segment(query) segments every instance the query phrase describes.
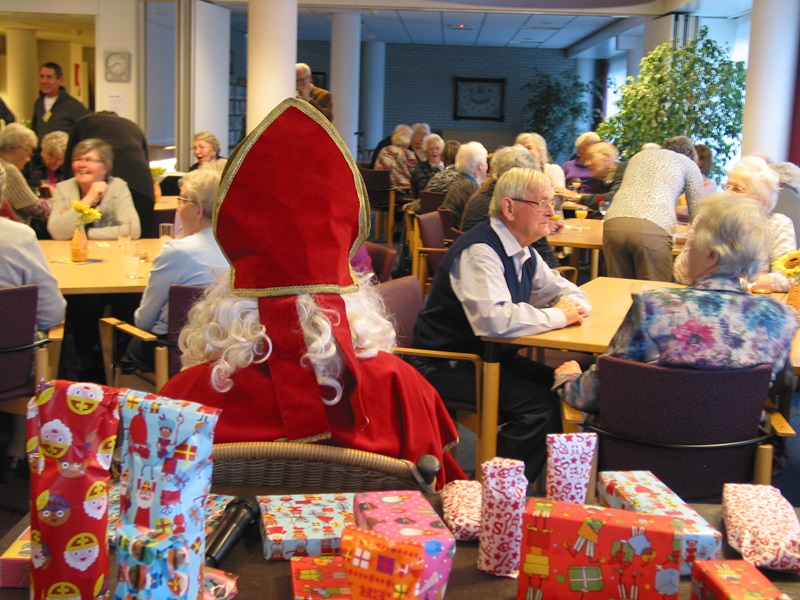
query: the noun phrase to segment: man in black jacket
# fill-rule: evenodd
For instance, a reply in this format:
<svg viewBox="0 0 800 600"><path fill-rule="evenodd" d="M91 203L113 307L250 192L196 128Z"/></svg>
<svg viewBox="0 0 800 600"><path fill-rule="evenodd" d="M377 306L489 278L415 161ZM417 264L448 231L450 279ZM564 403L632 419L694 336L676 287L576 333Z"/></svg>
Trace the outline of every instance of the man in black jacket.
<svg viewBox="0 0 800 600"><path fill-rule="evenodd" d="M51 61L41 65L39 77L40 94L34 104L33 118L31 126L40 141L47 134L53 131L64 131L71 134L74 123L83 116L90 112L80 101L68 94L63 86L63 71L60 65Z"/></svg>

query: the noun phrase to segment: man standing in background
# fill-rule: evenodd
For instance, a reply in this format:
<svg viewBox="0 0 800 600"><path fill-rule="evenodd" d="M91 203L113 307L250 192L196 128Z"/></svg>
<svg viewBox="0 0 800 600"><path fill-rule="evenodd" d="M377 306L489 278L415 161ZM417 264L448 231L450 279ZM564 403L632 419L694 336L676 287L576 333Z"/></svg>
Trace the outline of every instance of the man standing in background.
<svg viewBox="0 0 800 600"><path fill-rule="evenodd" d="M80 101L68 94L63 86L63 70L59 64L52 62L47 62L40 67L39 79L40 95L34 104L33 117L31 127L41 141L46 134L55 131L64 131L71 134L75 121L90 112Z"/></svg>
<svg viewBox="0 0 800 600"><path fill-rule="evenodd" d="M315 86L312 82L312 73L310 67L304 63L296 63L296 79L297 97L302 99L308 102L323 114L329 121L333 122L333 107L332 96L330 92L324 89Z"/></svg>

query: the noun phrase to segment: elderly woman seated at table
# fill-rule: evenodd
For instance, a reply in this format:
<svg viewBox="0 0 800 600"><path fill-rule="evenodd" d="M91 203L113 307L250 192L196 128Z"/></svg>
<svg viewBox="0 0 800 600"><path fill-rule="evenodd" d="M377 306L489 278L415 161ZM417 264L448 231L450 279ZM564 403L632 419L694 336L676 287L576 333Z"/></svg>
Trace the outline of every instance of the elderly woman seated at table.
<svg viewBox="0 0 800 600"><path fill-rule="evenodd" d="M219 156L221 145L217 137L208 131L201 131L194 134L192 140L192 149L197 161L189 167L189 171L193 171L201 168L214 168L218 173L222 172L228 160Z"/></svg>
<svg viewBox="0 0 800 600"><path fill-rule="evenodd" d="M127 183L122 179L111 176L113 165L113 152L110 145L97 138L90 138L80 142L74 147L72 157L72 168L74 177L58 184L55 189L52 210L48 223L48 231L54 240L66 240L72 237L80 216L71 206L72 200L79 200L84 205L97 210L102 214L101 218L87 226L87 235L89 239L104 240L117 239L119 234L119 224L125 222L131 222L131 237L138 240L141 236L141 225Z"/></svg>
<svg viewBox="0 0 800 600"><path fill-rule="evenodd" d="M40 163L30 169L28 180L33 190L40 190L42 198L50 198L56 185L66 179L66 171L64 167L65 157L69 137L64 131L57 131L46 134L41 142Z"/></svg>
<svg viewBox="0 0 800 600"><path fill-rule="evenodd" d="M32 218L46 219L50 213L50 203L46 200L41 200L32 192L21 171L30 160L34 149L38 141L36 134L28 128L16 123L11 123L0 131L0 166L5 172L5 184L3 192L4 209L8 211L4 216L10 217L17 221L29 224Z"/></svg>
<svg viewBox="0 0 800 600"><path fill-rule="evenodd" d="M183 224L184 238L171 240L164 244L153 262L150 278L139 305L134 314L134 323L138 327L165 339L168 331L169 290L172 285L208 286L215 281L218 274L228 269L229 265L213 236L211 228L214 202L221 176L214 170L202 169L187 174L182 178L177 210ZM126 373L141 372L152 372L154 368L154 358L151 346L134 337L121 361L121 369Z"/></svg>
<svg viewBox="0 0 800 600"><path fill-rule="evenodd" d="M748 196L757 200L768 219L768 226L770 234L770 243L769 250L753 277L752 282L754 288L768 292L788 292L792 283L785 275L774 269L773 265L776 260L788 252L797 250L794 226L790 218L785 215L773 212L778 199L779 187L779 177L775 171L771 169L763 159L756 157L748 157L736 164L730 172L725 191L736 195ZM684 249L674 262L674 276L679 283L691 283L691 277L688 271L689 250L693 243L694 231L698 224L696 219L690 229Z"/></svg>
<svg viewBox="0 0 800 600"><path fill-rule="evenodd" d="M686 273L691 283L687 288L662 288L636 294L631 307L607 350L606 355L670 367L702 369L739 369L764 364L772 364L773 378L784 368L797 326L797 316L794 310L768 296L749 294L740 282L740 278L748 279L756 273L769 252L771 232L763 209L755 199L729 194L719 194L708 199L695 223L694 242L687 250ZM596 412L598 405L598 369L595 364L583 374L577 362L568 361L556 369L556 386L567 403L585 412Z"/></svg>
<svg viewBox="0 0 800 600"><path fill-rule="evenodd" d="M444 147L444 141L438 134L429 134L424 139L422 143L422 150L426 159L418 163L411 171L411 196L415 198L419 198L419 192L425 189L430 179L435 175L443 170L445 166L442 158L442 154Z"/></svg>
<svg viewBox="0 0 800 600"><path fill-rule="evenodd" d="M411 131L404 129L396 129L391 138L391 145L381 149L375 164L375 170L389 170L391 185L396 188L410 188L411 182L411 169L417 165L418 161L414 153L409 147L411 139Z"/></svg>

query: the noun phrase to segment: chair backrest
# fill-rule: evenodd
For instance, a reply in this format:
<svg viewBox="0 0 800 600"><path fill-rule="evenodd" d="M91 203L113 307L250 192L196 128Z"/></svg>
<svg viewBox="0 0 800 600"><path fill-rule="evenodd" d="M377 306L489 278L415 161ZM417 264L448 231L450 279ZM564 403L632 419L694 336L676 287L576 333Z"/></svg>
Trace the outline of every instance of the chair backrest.
<svg viewBox="0 0 800 600"><path fill-rule="evenodd" d="M437 210L441 205L447 193L427 190L421 190L419 193L420 207L416 214L423 214Z"/></svg>
<svg viewBox="0 0 800 600"><path fill-rule="evenodd" d="M445 248L444 229L442 225L442 220L440 216L441 210L434 212L418 215L417 220L419 226L420 236L423 246L427 248ZM436 273L444 253L438 252L428 254L429 274L433 277Z"/></svg>
<svg viewBox="0 0 800 600"><path fill-rule="evenodd" d="M171 285L169 293L168 341L172 343L169 348L169 376L171 377L181 370L181 354L177 344L180 333L188 321L188 312L194 304L202 295L206 288L201 286L177 285Z"/></svg>
<svg viewBox="0 0 800 600"><path fill-rule="evenodd" d="M399 347L408 347L412 345L414 330L418 316L424 306L424 302L418 280L415 276L406 276L383 283L378 286L378 290L382 297L385 306L392 319L397 335L396 342Z"/></svg>
<svg viewBox="0 0 800 600"><path fill-rule="evenodd" d="M410 490L432 491L424 482L417 466L408 461L364 451L319 444L284 442L244 442L238 443L213 444L214 460L212 483L257 486L269 488L304 488L335 491ZM424 466L420 458L420 470Z"/></svg>
<svg viewBox="0 0 800 600"><path fill-rule="evenodd" d="M765 365L743 369L721 370L704 370L673 368L605 356L598 358L600 427L614 434L661 443L700 445L728 443L753 439L758 435L760 418L767 396L772 367ZM718 449L672 449L632 443L600 435L599 470L650 470L683 499L710 499L720 496L723 483L748 481L752 479L755 445Z"/></svg>
<svg viewBox="0 0 800 600"><path fill-rule="evenodd" d="M38 287L34 285L22 286L0 289L0 399L13 398L32 393L35 383L31 376L34 349L30 345L34 342L37 323L36 319L38 296Z"/></svg>
<svg viewBox="0 0 800 600"><path fill-rule="evenodd" d="M373 270L379 282L385 282L391 280L392 276L392 268L398 252L393 248L389 248L381 244L365 241L364 244L372 262Z"/></svg>
<svg viewBox="0 0 800 600"><path fill-rule="evenodd" d="M359 171L364 181L368 196L371 208L388 208L392 186L389 171L368 169L359 166Z"/></svg>

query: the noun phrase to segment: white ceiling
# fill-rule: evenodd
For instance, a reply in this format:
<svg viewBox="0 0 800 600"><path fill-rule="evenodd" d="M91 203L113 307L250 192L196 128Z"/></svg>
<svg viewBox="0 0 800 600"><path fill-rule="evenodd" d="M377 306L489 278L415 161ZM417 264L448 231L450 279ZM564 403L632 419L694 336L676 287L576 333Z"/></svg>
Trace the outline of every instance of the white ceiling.
<svg viewBox="0 0 800 600"><path fill-rule="evenodd" d="M362 40L401 44L454 45L556 49L569 50L588 38L608 41L615 35L642 36L643 24L651 18L677 9L702 16L725 18L737 17L750 10L753 0L502 0L490 3L480 0L405 0L403 9L391 8L397 0L371 0L368 7L361 6ZM94 17L89 14L0 13L0 36L9 28L34 29L41 40L78 42L88 46L94 46ZM331 22L334 12L355 10L347 4L367 4L356 0L328 0L325 6L307 6L312 0L301 0L298 17L298 40L329 41L331 37ZM232 11L232 26L243 31L247 31L247 0L209 0ZM600 43L582 57L607 58L618 52L613 43ZM492 12L486 12L487 5L492 6Z"/></svg>

